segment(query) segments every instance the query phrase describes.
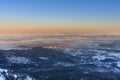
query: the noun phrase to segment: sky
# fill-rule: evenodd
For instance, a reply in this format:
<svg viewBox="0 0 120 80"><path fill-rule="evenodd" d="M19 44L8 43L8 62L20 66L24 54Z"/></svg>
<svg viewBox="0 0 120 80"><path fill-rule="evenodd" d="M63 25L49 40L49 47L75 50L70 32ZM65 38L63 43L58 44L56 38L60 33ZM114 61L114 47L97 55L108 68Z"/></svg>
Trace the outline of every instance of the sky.
<svg viewBox="0 0 120 80"><path fill-rule="evenodd" d="M0 0L0 33L119 33L120 31L120 0Z"/></svg>

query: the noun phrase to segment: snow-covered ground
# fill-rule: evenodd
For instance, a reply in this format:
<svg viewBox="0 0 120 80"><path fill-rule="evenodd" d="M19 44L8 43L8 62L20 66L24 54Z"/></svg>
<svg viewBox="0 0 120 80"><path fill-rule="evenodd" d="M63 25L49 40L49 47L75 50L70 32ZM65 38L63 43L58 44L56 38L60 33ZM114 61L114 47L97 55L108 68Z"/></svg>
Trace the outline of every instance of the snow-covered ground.
<svg viewBox="0 0 120 80"><path fill-rule="evenodd" d="M17 73L13 73L13 71L10 71L6 69L0 69L0 80L9 80L7 79L12 80L18 80L16 79L23 80L35 80L35 79L29 76L29 75Z"/></svg>
<svg viewBox="0 0 120 80"><path fill-rule="evenodd" d="M53 78L56 78L55 75L57 76L58 80L62 79L63 80L81 80L79 79L85 80L89 80L87 77L90 77L90 80L118 80L120 79L118 76L120 76L120 35L80 35L56 34L42 35L39 34L35 35L15 35L12 37L10 37L14 35L10 35L0 37L0 80L7 80L7 78L11 78L11 80L34 80L35 77L35 80L56 80ZM63 79L61 78L68 76L67 78ZM108 75L112 75L110 77L106 76ZM108 78L103 78L103 77L107 77ZM102 75L104 74L105 76ZM114 75L114 79L113 78Z"/></svg>

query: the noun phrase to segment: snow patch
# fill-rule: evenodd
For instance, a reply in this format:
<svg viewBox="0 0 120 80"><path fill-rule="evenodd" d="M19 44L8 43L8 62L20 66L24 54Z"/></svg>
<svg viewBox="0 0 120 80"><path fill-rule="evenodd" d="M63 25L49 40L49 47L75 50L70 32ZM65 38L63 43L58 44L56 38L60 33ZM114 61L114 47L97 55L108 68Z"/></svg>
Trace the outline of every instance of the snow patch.
<svg viewBox="0 0 120 80"><path fill-rule="evenodd" d="M106 53L106 51L102 50L92 50L100 54Z"/></svg>
<svg viewBox="0 0 120 80"><path fill-rule="evenodd" d="M75 65L75 64L64 62L58 62L53 65L58 66L71 67Z"/></svg>
<svg viewBox="0 0 120 80"><path fill-rule="evenodd" d="M38 57L43 60L48 60L48 57Z"/></svg>
<svg viewBox="0 0 120 80"><path fill-rule="evenodd" d="M6 80L4 76L0 74L0 80Z"/></svg>
<svg viewBox="0 0 120 80"><path fill-rule="evenodd" d="M102 55L97 55L92 57L94 58L92 59L96 59L100 61L101 60L107 59L106 58L106 56Z"/></svg>
<svg viewBox="0 0 120 80"><path fill-rule="evenodd" d="M120 58L120 53L110 53L107 55L114 57Z"/></svg>
<svg viewBox="0 0 120 80"><path fill-rule="evenodd" d="M24 80L36 80L30 76L25 74L13 73L13 71L4 69L0 69L0 80L8 80L6 78L7 76L7 78L12 76L14 79L12 80L21 80L21 79ZM20 79L19 79L19 78L20 78Z"/></svg>
<svg viewBox="0 0 120 80"><path fill-rule="evenodd" d="M64 53L67 54L74 56L78 56L76 55L84 54L78 50L70 49L69 50L68 48L64 50Z"/></svg>
<svg viewBox="0 0 120 80"><path fill-rule="evenodd" d="M120 62L117 62L117 66L120 67Z"/></svg>
<svg viewBox="0 0 120 80"><path fill-rule="evenodd" d="M10 56L11 57L7 57L7 58L9 62L19 64L19 63L24 64L28 64L32 61L28 58L22 57Z"/></svg>
<svg viewBox="0 0 120 80"><path fill-rule="evenodd" d="M29 76L27 76L25 80L34 80Z"/></svg>
<svg viewBox="0 0 120 80"><path fill-rule="evenodd" d="M7 71L9 70L4 69L0 69L0 80L6 80L5 78L2 74L4 71L6 75L8 75Z"/></svg>

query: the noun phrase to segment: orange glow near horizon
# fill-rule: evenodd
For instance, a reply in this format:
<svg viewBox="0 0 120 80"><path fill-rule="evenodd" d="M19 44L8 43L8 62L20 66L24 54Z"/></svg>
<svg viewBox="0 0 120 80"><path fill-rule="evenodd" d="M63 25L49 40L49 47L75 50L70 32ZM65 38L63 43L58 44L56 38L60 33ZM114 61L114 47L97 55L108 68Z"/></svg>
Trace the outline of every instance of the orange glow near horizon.
<svg viewBox="0 0 120 80"><path fill-rule="evenodd" d="M0 34L9 33L7 34L12 33L12 34L21 33L27 33L31 34L38 33L84 33L82 34L87 33L87 34L90 33L120 33L120 29L119 25L109 24L109 26L107 22L107 24L98 23L94 24L96 23L92 24L87 24L83 23L83 24L78 23L80 24L75 23L77 24L69 23L71 24L67 23L66 24L62 23L47 23L46 21L46 25L44 21L44 23L34 23L26 22L22 23L18 22L2 22L4 23L0 23Z"/></svg>
<svg viewBox="0 0 120 80"><path fill-rule="evenodd" d="M95 34L99 34L99 33L103 34L105 33L110 34L114 33L117 34L119 33L120 35L120 4L119 6L120 0L110 0L112 1L104 0L91 0L93 1L87 0L45 0L41 0L33 1L35 0L28 1L21 0L9 1L11 0L4 1L0 2L0 8L1 12L0 13L0 34L5 33L11 34L22 33L27 33L31 34L38 33L73 33L88 34L90 33Z"/></svg>
<svg viewBox="0 0 120 80"><path fill-rule="evenodd" d="M120 28L118 26L116 27L109 27L111 26L106 27L106 25L104 28L104 25L100 25L103 27L92 25L94 26L90 25L40 25L26 24L20 25L22 24L18 24L10 25L12 24L8 24L6 25L0 25L0 33L14 33L12 34L21 33L118 33L120 32Z"/></svg>

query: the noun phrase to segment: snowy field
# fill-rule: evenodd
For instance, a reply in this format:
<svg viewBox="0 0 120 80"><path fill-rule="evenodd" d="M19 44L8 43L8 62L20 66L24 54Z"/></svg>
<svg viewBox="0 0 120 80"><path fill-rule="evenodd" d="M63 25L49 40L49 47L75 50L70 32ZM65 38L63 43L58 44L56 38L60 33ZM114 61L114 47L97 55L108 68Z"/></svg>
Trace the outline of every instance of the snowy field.
<svg viewBox="0 0 120 80"><path fill-rule="evenodd" d="M57 80L107 80L119 80L120 78L120 35L94 35L76 34L48 34L44 34L27 35L29 34L21 35L7 35L3 34L5 35L0 35L0 80Z"/></svg>

